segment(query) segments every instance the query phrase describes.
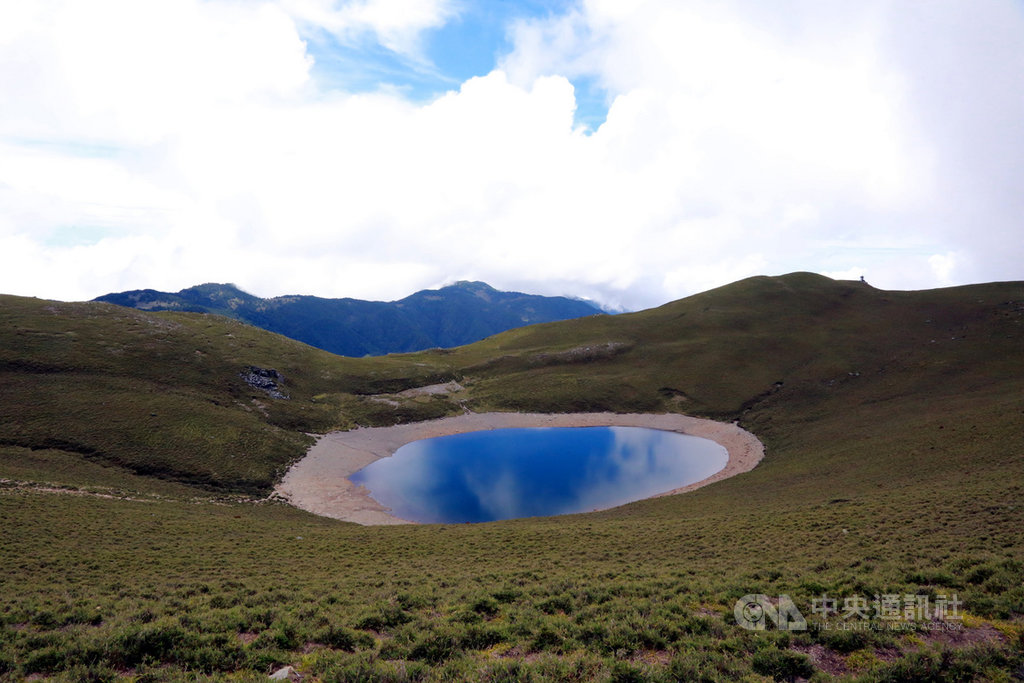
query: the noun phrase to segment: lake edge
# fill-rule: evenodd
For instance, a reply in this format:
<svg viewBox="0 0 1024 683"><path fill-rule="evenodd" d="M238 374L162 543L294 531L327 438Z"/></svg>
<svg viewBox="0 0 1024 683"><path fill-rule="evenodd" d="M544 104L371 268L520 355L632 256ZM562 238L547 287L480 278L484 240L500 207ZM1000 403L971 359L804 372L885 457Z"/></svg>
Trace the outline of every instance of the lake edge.
<svg viewBox="0 0 1024 683"><path fill-rule="evenodd" d="M753 469L764 457L764 446L755 436L737 425L672 413L647 414L589 413L496 413L472 413L435 420L378 428L360 428L344 432L334 432L321 436L305 456L291 467L275 489L274 496L313 514L365 525L378 525L411 523L396 517L384 506L372 499L366 489L354 485L346 477L379 459L390 456L401 446L414 441L460 433L514 427L547 427L626 426L660 429L709 439L725 447L729 459L723 469L701 481L653 496L658 497L686 492Z"/></svg>

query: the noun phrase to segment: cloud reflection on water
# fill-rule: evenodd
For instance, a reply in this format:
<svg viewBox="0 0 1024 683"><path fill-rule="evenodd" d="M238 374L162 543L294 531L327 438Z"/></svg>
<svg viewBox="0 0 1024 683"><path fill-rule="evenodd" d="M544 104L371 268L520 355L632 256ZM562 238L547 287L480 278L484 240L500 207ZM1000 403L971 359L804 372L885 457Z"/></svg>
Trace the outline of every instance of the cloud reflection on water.
<svg viewBox="0 0 1024 683"><path fill-rule="evenodd" d="M391 458L385 458L352 475L351 480L368 488L374 497L401 518L424 522L473 522L589 511L645 498L701 480L723 468L727 461L726 449L712 441L671 432L633 427L591 427L579 428L504 429L450 436L405 444Z"/></svg>

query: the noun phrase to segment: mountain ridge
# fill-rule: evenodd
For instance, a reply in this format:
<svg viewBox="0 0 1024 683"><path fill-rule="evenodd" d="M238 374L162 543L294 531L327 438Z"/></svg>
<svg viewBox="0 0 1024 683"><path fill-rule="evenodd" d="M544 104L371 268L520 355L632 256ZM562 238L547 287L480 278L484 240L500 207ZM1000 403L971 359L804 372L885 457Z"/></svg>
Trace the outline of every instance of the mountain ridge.
<svg viewBox="0 0 1024 683"><path fill-rule="evenodd" d="M106 294L93 300L148 311L173 311L224 315L340 355L355 357L461 346L519 326L577 318L605 313L589 302L563 297L551 297L498 290L483 282L460 281L438 289L418 291L404 298L388 302L343 298L327 298L310 295L288 295L264 298L247 293L231 283L204 283L172 293L149 289L132 290Z"/></svg>

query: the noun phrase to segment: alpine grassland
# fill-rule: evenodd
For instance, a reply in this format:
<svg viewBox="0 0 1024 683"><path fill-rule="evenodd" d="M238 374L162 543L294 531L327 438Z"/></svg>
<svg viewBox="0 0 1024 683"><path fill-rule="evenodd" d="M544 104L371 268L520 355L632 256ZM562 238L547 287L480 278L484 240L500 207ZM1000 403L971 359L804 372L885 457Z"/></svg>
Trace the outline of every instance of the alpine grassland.
<svg viewBox="0 0 1024 683"><path fill-rule="evenodd" d="M915 292L880 291L866 284L798 273L746 280L640 313L593 317L511 330L469 346L371 358L342 358L217 315L143 312L104 304L0 297L0 680L256 681L291 665L293 678L311 681L1012 681L1024 676L1024 283L998 283ZM764 441L767 456L754 470L686 494L652 499L597 513L480 524L365 527L306 514L270 496L274 484L322 432L454 415L464 411L675 412L737 422ZM790 598L808 627L745 629L735 606L764 595L769 613ZM406 389L457 381L449 393L416 395ZM277 398L252 376L272 378Z"/></svg>

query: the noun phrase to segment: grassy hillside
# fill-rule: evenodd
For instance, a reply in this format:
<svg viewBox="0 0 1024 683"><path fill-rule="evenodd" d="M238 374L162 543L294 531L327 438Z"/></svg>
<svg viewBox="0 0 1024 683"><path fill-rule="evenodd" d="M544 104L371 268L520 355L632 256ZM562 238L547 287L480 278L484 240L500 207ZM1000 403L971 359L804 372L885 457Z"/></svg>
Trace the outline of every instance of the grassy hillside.
<svg viewBox="0 0 1024 683"><path fill-rule="evenodd" d="M571 325L540 325L509 332L455 352L453 363L480 378L475 395L482 404L513 407L536 399L538 385L552 409L563 410L582 400L596 408L626 409L675 405L687 411L731 418L768 394L780 393L787 404L798 398L814 400L859 386L859 394L877 400L895 394L944 392L950 378L959 389L980 382L1001 381L1020 368L1022 319L1020 284L997 284L919 292L883 292L861 283L833 281L810 273L774 278L753 278L640 313L576 321Z"/></svg>
<svg viewBox="0 0 1024 683"><path fill-rule="evenodd" d="M312 441L305 433L349 425L339 407L347 400L358 415L356 395L436 381L431 369L404 363L390 365L367 360L344 359L220 316L179 313L148 313L97 303L69 304L3 296L0 300L0 445L54 449L79 455L91 461L230 492L266 493L288 464L301 455ZM287 400L273 398L265 391L247 384L242 375L252 366L278 371ZM409 417L434 416L431 406L411 410ZM333 395L333 403L317 396Z"/></svg>
<svg viewBox="0 0 1024 683"><path fill-rule="evenodd" d="M806 273L776 278L754 278L644 312L523 328L454 350L369 359L341 359L221 318L4 298L0 305L0 558L10 570L0 575L0 681L32 675L101 680L131 675L143 680L252 679L286 663L319 680L774 680L843 678L874 681L1013 680L1024 668L1024 283L1003 283L920 292L887 292ZM478 410L673 410L737 420L767 443L767 458L753 471L686 495L644 501L601 513L475 525L364 528L317 518L278 504L247 502L240 497L261 493L308 443L305 431L415 419L461 410L463 404ZM878 619L863 631L748 632L733 623L732 603L749 593L790 594L806 616L815 597L906 595L959 596L965 629L954 633L888 631ZM249 366L276 369L289 400L273 399L241 378ZM450 379L466 388L449 397L395 397L395 391ZM371 399L387 392L398 406Z"/></svg>

